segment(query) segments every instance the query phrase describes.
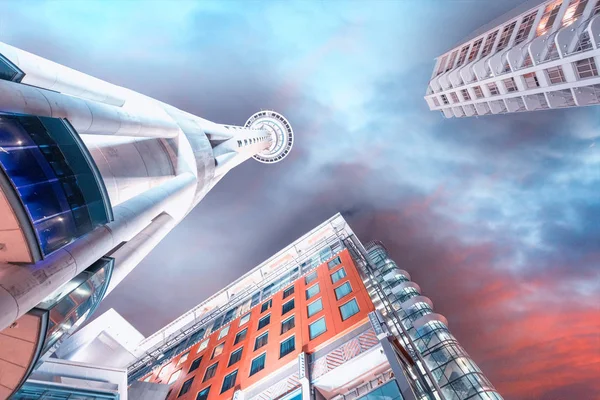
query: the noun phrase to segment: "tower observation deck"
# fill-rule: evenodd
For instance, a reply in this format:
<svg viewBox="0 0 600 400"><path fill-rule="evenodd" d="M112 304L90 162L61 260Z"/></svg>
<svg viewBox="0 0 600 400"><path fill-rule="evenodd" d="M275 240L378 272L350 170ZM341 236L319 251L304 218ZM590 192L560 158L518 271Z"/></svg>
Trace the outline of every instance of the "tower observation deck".
<svg viewBox="0 0 600 400"><path fill-rule="evenodd" d="M273 111L258 111L242 126L217 124L136 92L106 82L0 42L0 339L0 372L10 367L13 380L7 385L0 385L0 398L4 398L21 385L38 360L46 356L90 315L99 303L202 199L228 171L251 157L265 164L280 162L289 154L293 144L293 131L287 119ZM16 356L10 349L14 342L23 348Z"/></svg>

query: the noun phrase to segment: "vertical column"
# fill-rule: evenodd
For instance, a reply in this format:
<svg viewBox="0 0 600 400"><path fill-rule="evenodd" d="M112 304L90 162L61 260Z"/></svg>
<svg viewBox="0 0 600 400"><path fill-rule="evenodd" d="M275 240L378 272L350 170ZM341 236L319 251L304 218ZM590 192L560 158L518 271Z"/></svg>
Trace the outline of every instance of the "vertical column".
<svg viewBox="0 0 600 400"><path fill-rule="evenodd" d="M311 390L310 381L307 368L307 357L306 353L302 352L302 353L298 355L298 375L302 390L302 400L311 400Z"/></svg>
<svg viewBox="0 0 600 400"><path fill-rule="evenodd" d="M567 82L576 82L577 80L577 75L573 63L569 62L566 63L561 65L565 78Z"/></svg>

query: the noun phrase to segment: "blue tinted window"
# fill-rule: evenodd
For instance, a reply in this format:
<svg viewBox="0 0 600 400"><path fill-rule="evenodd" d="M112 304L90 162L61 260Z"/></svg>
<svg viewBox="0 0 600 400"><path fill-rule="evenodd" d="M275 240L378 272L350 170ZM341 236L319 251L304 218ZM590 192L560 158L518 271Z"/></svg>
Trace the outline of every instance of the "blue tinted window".
<svg viewBox="0 0 600 400"><path fill-rule="evenodd" d="M338 287L333 291L335 291L336 299L339 300L348 294L352 292L351 287L349 282L345 282L345 283Z"/></svg>
<svg viewBox="0 0 600 400"><path fill-rule="evenodd" d="M266 355L266 353L258 357L253 360L251 364L250 375L251 376L264 369L265 365Z"/></svg>
<svg viewBox="0 0 600 400"><path fill-rule="evenodd" d="M319 336L325 332L326 332L326 325L325 318L323 317L309 325L309 335L311 340Z"/></svg>
<svg viewBox="0 0 600 400"><path fill-rule="evenodd" d="M56 118L0 115L0 146L4 149L0 153L0 166L6 173L19 195L22 203L38 236L39 251L43 254L49 254L88 232L95 227L109 222L112 217L110 205L103 182L91 157L77 135L66 122Z"/></svg>
<svg viewBox="0 0 600 400"><path fill-rule="evenodd" d="M359 312L359 308L355 298L349 302L341 306L340 309L342 320L345 320L358 313Z"/></svg>

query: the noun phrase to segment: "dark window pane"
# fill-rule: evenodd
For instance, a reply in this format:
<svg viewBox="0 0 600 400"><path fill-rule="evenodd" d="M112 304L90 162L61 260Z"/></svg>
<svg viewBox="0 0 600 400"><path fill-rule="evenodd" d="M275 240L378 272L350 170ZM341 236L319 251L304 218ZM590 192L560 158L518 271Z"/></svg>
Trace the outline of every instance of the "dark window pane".
<svg viewBox="0 0 600 400"><path fill-rule="evenodd" d="M264 346L268 343L268 332L266 332L266 333L256 338L254 350L256 350Z"/></svg>
<svg viewBox="0 0 600 400"><path fill-rule="evenodd" d="M205 374L203 381L204 382L211 378L215 376L218 364L219 363L215 363L207 368Z"/></svg>
<svg viewBox="0 0 600 400"><path fill-rule="evenodd" d="M283 291L283 297L284 299L288 297L294 293L294 286L291 286Z"/></svg>
<svg viewBox="0 0 600 400"><path fill-rule="evenodd" d="M238 343L246 338L247 332L247 328L245 328L245 329L237 333L236 337L235 338L234 344L238 344Z"/></svg>
<svg viewBox="0 0 600 400"><path fill-rule="evenodd" d="M199 366L202 360L202 357L198 357L200 358L195 359L192 363L188 372L189 373L190 373L196 370Z"/></svg>
<svg viewBox="0 0 600 400"><path fill-rule="evenodd" d="M192 378L186 381L185 381L179 394L178 397L180 397L185 394L189 392L190 389L194 379L192 376Z"/></svg>
<svg viewBox="0 0 600 400"><path fill-rule="evenodd" d="M291 337L280 343L280 358L284 357L285 356L295 350L295 336L291 336Z"/></svg>
<svg viewBox="0 0 600 400"><path fill-rule="evenodd" d="M231 353L229 361L228 366L234 365L236 363L241 359L242 355L243 348L241 348Z"/></svg>
<svg viewBox="0 0 600 400"><path fill-rule="evenodd" d="M208 398L209 393L210 389L210 386L197 393L196 400L207 400Z"/></svg>
<svg viewBox="0 0 600 400"><path fill-rule="evenodd" d="M289 301L282 306L282 315L283 315L290 311L294 309L295 305L295 300L293 299L290 301Z"/></svg>
<svg viewBox="0 0 600 400"><path fill-rule="evenodd" d="M264 369L265 365L266 355L266 353L258 357L253 360L251 364L250 376L251 376Z"/></svg>
<svg viewBox="0 0 600 400"><path fill-rule="evenodd" d="M266 326L270 323L270 314L260 319L258 325L258 330L259 330Z"/></svg>
<svg viewBox="0 0 600 400"><path fill-rule="evenodd" d="M225 376L222 387L221 392L222 393L234 387L236 380L238 370L235 371Z"/></svg>

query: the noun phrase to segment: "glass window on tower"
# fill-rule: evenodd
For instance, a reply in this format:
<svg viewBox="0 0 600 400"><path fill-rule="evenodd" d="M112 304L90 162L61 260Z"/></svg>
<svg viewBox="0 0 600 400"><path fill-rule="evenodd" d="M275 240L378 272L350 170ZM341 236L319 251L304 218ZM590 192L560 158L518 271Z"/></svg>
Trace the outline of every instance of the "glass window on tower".
<svg viewBox="0 0 600 400"><path fill-rule="evenodd" d="M359 312L359 308L356 299L352 299L352 300L339 307L342 318L343 321L351 317Z"/></svg>
<svg viewBox="0 0 600 400"><path fill-rule="evenodd" d="M179 393L178 397L180 397L188 393L192 385L194 378L193 376L192 378L184 382L184 383L182 386L182 388Z"/></svg>
<svg viewBox="0 0 600 400"><path fill-rule="evenodd" d="M313 297L320 292L320 288L318 283L314 285L306 290L306 298L307 300Z"/></svg>
<svg viewBox="0 0 600 400"><path fill-rule="evenodd" d="M38 259L55 251L99 226L106 224L113 219L112 210L104 183L93 159L78 135L67 121L58 118L6 115L0 114L0 169L4 170L12 186L3 190L17 191L25 218L20 224L33 228L37 241L30 244L30 250L34 253L34 258Z"/></svg>

